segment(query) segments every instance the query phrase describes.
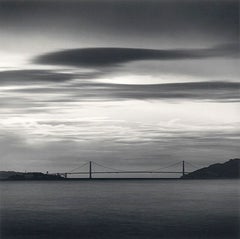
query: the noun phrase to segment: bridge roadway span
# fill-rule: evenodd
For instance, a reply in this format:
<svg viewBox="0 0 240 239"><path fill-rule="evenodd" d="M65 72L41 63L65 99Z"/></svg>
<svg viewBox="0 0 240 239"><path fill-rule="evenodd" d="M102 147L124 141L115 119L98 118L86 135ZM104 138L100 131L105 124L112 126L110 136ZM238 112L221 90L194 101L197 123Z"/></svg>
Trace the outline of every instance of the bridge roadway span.
<svg viewBox="0 0 240 239"><path fill-rule="evenodd" d="M67 179L68 175L81 175L79 174L85 175L89 175L90 180L94 174L149 174L182 174L183 176L186 174L191 173L186 171L185 170L185 161L174 163L176 164L168 165L167 167L161 168L154 170L120 170L102 165L95 162L90 161L76 168L69 172L59 173L57 174L63 176ZM171 167L174 166L178 165L181 164L181 170L177 171L176 170L170 171L162 171L162 169L166 169ZM94 165L93 164L106 169L110 170L112 171L93 171L92 166ZM88 165L88 171L78 171L76 172L75 170L79 169Z"/></svg>

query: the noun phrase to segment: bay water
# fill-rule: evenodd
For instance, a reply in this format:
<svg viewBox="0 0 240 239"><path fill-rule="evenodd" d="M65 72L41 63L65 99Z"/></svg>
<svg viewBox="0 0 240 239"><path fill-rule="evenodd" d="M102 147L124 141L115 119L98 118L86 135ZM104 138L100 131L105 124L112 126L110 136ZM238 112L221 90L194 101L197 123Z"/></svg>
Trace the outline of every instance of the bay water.
<svg viewBox="0 0 240 239"><path fill-rule="evenodd" d="M240 216L239 205L239 180L139 180L110 180L48 181L4 181L0 183L1 200L0 217L0 225L1 239L111 239L158 239L162 238L171 239L179 238L190 239L221 239L235 239L240 238L239 229Z"/></svg>

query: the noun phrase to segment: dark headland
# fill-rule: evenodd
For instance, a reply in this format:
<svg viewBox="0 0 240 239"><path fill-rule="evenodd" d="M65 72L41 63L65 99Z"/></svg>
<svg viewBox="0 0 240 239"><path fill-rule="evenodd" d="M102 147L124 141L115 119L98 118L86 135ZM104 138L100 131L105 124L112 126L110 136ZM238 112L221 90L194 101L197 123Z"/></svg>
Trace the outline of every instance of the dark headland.
<svg viewBox="0 0 240 239"><path fill-rule="evenodd" d="M240 159L236 158L237 159L231 159L228 161L224 163L219 163L213 164L207 167L205 167L185 175L180 178L185 179L229 179L240 178Z"/></svg>
<svg viewBox="0 0 240 239"><path fill-rule="evenodd" d="M41 172L24 172L6 171L0 171L0 180L60 180L64 179L61 175L57 174L45 174Z"/></svg>

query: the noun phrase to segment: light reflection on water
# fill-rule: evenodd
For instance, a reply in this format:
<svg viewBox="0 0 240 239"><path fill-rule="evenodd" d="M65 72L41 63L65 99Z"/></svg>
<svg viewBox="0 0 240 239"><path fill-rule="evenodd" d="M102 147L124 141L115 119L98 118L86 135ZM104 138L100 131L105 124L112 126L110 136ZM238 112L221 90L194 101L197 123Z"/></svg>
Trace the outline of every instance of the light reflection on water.
<svg viewBox="0 0 240 239"><path fill-rule="evenodd" d="M239 224L239 180L130 180L118 181L113 180L103 181L31 181L1 182L0 186L1 196L1 239L14 239L27 238L32 239L79 238L83 239L110 238L138 239L181 238L200 238L204 239L213 238L239 238L238 230Z"/></svg>

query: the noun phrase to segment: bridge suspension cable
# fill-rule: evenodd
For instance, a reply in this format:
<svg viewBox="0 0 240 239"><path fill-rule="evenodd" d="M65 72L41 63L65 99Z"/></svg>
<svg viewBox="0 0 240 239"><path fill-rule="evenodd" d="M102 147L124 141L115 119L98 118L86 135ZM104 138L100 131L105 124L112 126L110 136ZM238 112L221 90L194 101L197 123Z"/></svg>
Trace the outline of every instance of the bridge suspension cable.
<svg viewBox="0 0 240 239"><path fill-rule="evenodd" d="M185 162L188 166L189 165L194 168L199 168L200 166L199 164L199 166L194 163L191 163L187 161Z"/></svg>
<svg viewBox="0 0 240 239"><path fill-rule="evenodd" d="M155 169L149 171L159 171L160 170L169 168L179 164L179 166L182 162L183 161L179 161L179 162L168 165L166 165L166 166Z"/></svg>
<svg viewBox="0 0 240 239"><path fill-rule="evenodd" d="M92 163L101 167L108 169L117 171L122 172L127 172L131 171L132 172L131 170L127 170L119 169L111 167L106 166L95 162L93 161ZM179 162L167 165L166 166L155 169L150 169L146 171L149 171L153 172L158 171L164 169L170 168L171 167L182 163L180 160Z"/></svg>
<svg viewBox="0 0 240 239"><path fill-rule="evenodd" d="M97 165L104 168L112 170L124 172L129 171L127 170L123 170L110 167L102 165L102 164L97 163L93 161L93 164Z"/></svg>
<svg viewBox="0 0 240 239"><path fill-rule="evenodd" d="M83 164L82 165L75 168L68 172L66 173L71 173L78 169L82 168L90 163L88 162L87 162Z"/></svg>
<svg viewBox="0 0 240 239"><path fill-rule="evenodd" d="M64 174L65 178L67 178L67 175L70 174L89 174L89 178L91 179L92 178L92 174L96 174L115 173L132 173L130 174L139 173L182 173L183 177L185 174L186 173L190 173L185 171L185 162L183 161L170 164L166 165L166 166L155 169L150 170L127 170L119 169L112 167L106 166L102 164L94 162L95 161L91 161L83 164L78 167L75 168L68 172L61 174ZM167 168L173 167L180 164L182 164L182 170L180 171L173 170L169 171L170 170L167 171L163 169L169 169ZM94 165L108 170L112 170L110 171L94 170L93 172L92 168L93 170L92 166ZM77 171L76 173L76 170L84 167L88 165L89 166L88 169L88 171ZM187 163L193 167L198 167L190 163ZM164 170L163 172L160 170Z"/></svg>

